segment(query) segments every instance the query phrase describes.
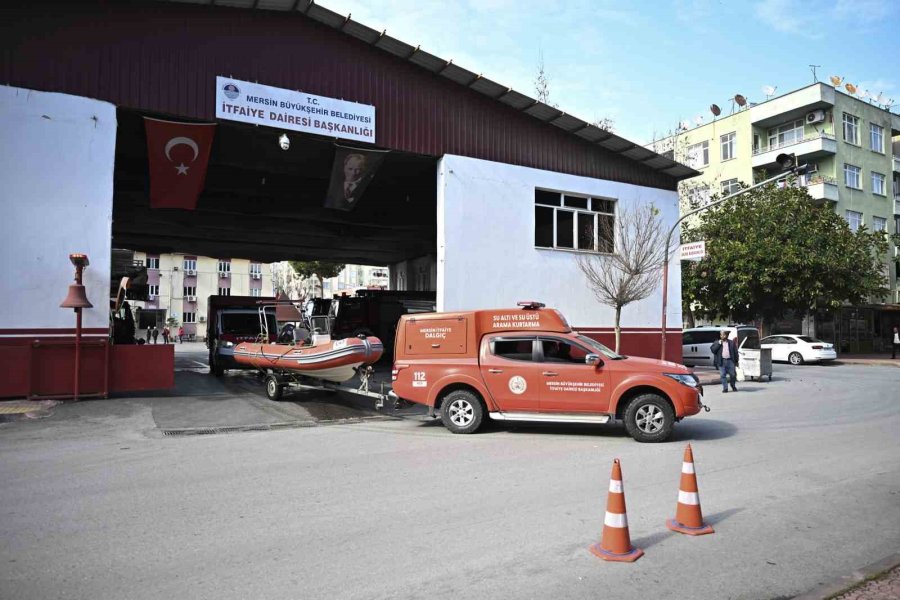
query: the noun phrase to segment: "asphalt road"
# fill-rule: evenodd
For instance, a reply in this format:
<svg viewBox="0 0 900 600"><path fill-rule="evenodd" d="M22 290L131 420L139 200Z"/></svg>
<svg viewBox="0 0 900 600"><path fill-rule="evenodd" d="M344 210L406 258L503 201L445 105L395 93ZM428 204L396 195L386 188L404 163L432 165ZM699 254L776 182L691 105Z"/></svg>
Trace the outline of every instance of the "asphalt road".
<svg viewBox="0 0 900 600"><path fill-rule="evenodd" d="M163 436L154 420L152 403L79 403L45 420L0 425L0 594L1 598L269 598L786 598L900 550L900 369L884 367L778 365L773 383L744 383L736 395L707 390L712 411L678 423L674 441L660 445L638 445L618 427L495 427L473 436L456 436L423 417L273 431L181 437ZM632 564L602 562L586 550L601 532L612 459L621 458L632 542L647 554ZM675 513L683 448L688 440L693 445L703 511L716 534L693 538L669 532L663 523Z"/></svg>

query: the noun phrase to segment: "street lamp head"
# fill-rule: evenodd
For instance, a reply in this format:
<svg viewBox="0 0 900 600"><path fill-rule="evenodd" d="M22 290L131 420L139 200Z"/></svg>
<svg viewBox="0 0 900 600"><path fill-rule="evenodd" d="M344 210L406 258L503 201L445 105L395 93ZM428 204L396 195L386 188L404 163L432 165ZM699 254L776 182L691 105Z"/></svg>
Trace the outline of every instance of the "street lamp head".
<svg viewBox="0 0 900 600"><path fill-rule="evenodd" d="M797 163L795 154L791 153L782 153L777 156L776 161L780 166L783 171L787 171L792 169L796 167Z"/></svg>

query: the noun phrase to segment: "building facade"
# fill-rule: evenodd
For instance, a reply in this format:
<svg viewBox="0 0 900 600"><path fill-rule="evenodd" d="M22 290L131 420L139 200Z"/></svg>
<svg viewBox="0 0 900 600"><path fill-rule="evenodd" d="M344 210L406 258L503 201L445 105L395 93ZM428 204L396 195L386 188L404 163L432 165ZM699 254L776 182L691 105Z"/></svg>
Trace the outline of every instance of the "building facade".
<svg viewBox="0 0 900 600"><path fill-rule="evenodd" d="M794 153L800 164L809 164L808 173L800 179L814 202L829 204L855 230L864 224L869 230L884 231L886 235L900 232L900 116L830 85L818 83L757 104L750 103L732 114L656 142L652 146L654 150L672 152L675 158L698 170L702 175L680 184L680 201L683 212L708 203L713 196L721 197L778 172L776 157L782 153ZM900 255L897 245L892 243L884 261L884 270L890 291L884 298L871 298L871 305L819 312L813 320L802 324L803 331L835 343L842 352L868 352L886 350L892 325L900 324L900 266L894 259ZM801 327L798 317L783 326L798 331Z"/></svg>
<svg viewBox="0 0 900 600"><path fill-rule="evenodd" d="M149 292L148 301L132 301L136 316L135 323L138 337L146 336L146 330L154 325L161 331L170 318L176 322L175 329L184 326L185 334L191 338L202 339L206 334L206 315L209 296L222 295L270 297L274 295L272 272L269 264L244 259L228 258L215 258L183 254L159 254L134 252L135 263L143 263L147 268Z"/></svg>

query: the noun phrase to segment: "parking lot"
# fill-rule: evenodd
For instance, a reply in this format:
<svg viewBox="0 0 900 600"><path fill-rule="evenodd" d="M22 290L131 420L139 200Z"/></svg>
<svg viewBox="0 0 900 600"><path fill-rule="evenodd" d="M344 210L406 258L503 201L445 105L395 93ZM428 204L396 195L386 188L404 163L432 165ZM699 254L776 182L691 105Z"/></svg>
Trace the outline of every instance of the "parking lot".
<svg viewBox="0 0 900 600"><path fill-rule="evenodd" d="M712 386L704 397L713 410L677 424L672 442L655 445L637 444L618 426L491 426L484 433L458 437L420 414L381 416L340 399L298 398L271 404L248 374L218 382L198 369L179 371L178 380L191 382L195 395L130 398L59 405L50 417L0 426L0 537L0 587L5 597L51 597L64 588L72 598L247 597L291 598L486 597L662 597L771 598L792 596L895 552L900 538L898 438L897 368L835 365L796 367L778 364L773 383L745 382L737 394L722 395ZM604 563L587 551L602 529L612 459L621 459L632 542L647 554L634 564ZM684 443L693 444L704 515L716 534L693 539L668 531L663 522L674 515ZM245 418L267 416L270 424L294 422L290 428L211 435L165 435L185 412L200 406L208 426L216 410L244 405ZM349 411L330 419L327 411Z"/></svg>

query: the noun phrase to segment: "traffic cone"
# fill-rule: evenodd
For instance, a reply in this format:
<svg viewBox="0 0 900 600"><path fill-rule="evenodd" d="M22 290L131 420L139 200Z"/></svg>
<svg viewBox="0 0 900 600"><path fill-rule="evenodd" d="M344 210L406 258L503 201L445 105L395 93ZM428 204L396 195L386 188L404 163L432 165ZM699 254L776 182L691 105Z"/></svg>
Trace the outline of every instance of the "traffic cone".
<svg viewBox="0 0 900 600"><path fill-rule="evenodd" d="M594 554L602 559L609 561L634 562L644 554L642 550L634 548L631 544L627 520L625 499L619 460L614 459L610 481L607 507L602 535L600 543L591 545L589 549Z"/></svg>
<svg viewBox="0 0 900 600"><path fill-rule="evenodd" d="M684 454L676 514L675 518L666 521L666 525L670 530L694 536L714 533L713 527L703 523L703 521L694 466L691 444L687 444Z"/></svg>

